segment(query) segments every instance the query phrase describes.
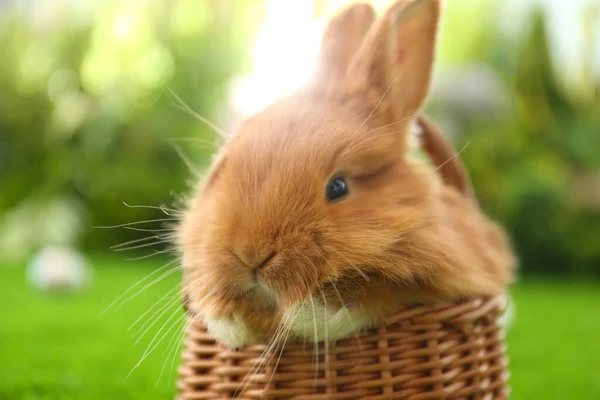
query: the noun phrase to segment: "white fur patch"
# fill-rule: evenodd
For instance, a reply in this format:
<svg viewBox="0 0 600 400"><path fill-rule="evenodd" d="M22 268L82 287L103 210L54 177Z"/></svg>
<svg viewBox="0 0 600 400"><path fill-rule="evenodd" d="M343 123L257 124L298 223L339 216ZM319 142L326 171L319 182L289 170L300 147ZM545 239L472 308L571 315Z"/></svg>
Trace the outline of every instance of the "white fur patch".
<svg viewBox="0 0 600 400"><path fill-rule="evenodd" d="M515 310L514 303L509 294L507 297L507 306L504 312L500 318L500 322L506 331L510 330L514 322L515 316Z"/></svg>
<svg viewBox="0 0 600 400"><path fill-rule="evenodd" d="M329 342L349 337L356 332L367 326L370 321L355 314L355 313L344 307L335 312L328 309L320 302L315 300L311 301L307 300L291 308L286 314L284 322L290 329L294 336L314 342L325 341Z"/></svg>
<svg viewBox="0 0 600 400"><path fill-rule="evenodd" d="M254 335L243 320L237 317L231 318L206 318L205 321L208 332L215 338L226 346L233 349L242 347L254 340Z"/></svg>

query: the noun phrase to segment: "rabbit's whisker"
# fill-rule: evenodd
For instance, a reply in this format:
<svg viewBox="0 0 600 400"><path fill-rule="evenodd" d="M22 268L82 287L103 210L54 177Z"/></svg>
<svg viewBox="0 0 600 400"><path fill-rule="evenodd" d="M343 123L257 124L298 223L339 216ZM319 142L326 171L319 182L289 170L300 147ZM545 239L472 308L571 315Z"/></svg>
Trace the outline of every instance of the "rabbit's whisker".
<svg viewBox="0 0 600 400"><path fill-rule="evenodd" d="M178 262L178 260L174 259L147 275L143 278L139 280L127 289L107 306L100 314L101 315L103 314L111 308L131 291L135 288L143 283L149 279L156 274L170 267L174 264Z"/></svg>
<svg viewBox="0 0 600 400"><path fill-rule="evenodd" d="M116 309L120 309L125 303L134 298L147 289L152 286L159 282L165 278L180 270L182 266L178 265L166 271L158 277L153 280L149 283L145 285L139 290L133 294L124 299Z"/></svg>
<svg viewBox="0 0 600 400"><path fill-rule="evenodd" d="M181 215L184 213L180 210L172 209L161 205L159 206L137 205L131 205L125 202L123 202L124 205L129 208L136 208L153 209L162 211L165 215L170 216L174 216Z"/></svg>
<svg viewBox="0 0 600 400"><path fill-rule="evenodd" d="M270 360L269 355L274 347L275 347L282 333L285 328L285 323L286 315L284 314L277 327L274 333L271 337L267 345L263 351L260 356L240 383L240 384L234 394L234 398L239 391L245 392L251 382L251 376L257 371L261 370ZM243 383L245 385L241 387Z"/></svg>
<svg viewBox="0 0 600 400"><path fill-rule="evenodd" d="M186 138L166 138L165 141L170 142L191 142L192 144L203 145L201 146L197 146L204 149L208 147L210 147L213 151L217 151L221 148L218 144L203 139L197 138L190 138L184 137Z"/></svg>
<svg viewBox="0 0 600 400"><path fill-rule="evenodd" d="M185 314L181 315L161 337L157 340L158 335L162 332L169 322L176 316L178 311L182 311L178 307L169 318L165 322L160 329L155 335L143 354L141 358L133 368L129 372L125 379L127 379L141 364L153 351L162 341L171 330L176 327L178 322L179 322L187 316Z"/></svg>
<svg viewBox="0 0 600 400"><path fill-rule="evenodd" d="M183 339L183 337L191 325L194 319L188 318L190 319L185 319L180 323L181 327L181 333L175 330L163 354L168 353L163 363L160 374L157 380L155 387L158 385L165 371L166 366L169 359L172 359L171 367L169 372L169 376L172 376L173 363L176 356L176 350ZM176 342L175 339L179 339Z"/></svg>
<svg viewBox="0 0 600 400"><path fill-rule="evenodd" d="M179 307L178 301L180 300L179 293L176 293L159 309L156 312L147 322L140 327L138 329L132 336L138 336L136 341L134 342L134 346L137 345L150 329L159 321L161 317L176 305ZM148 322L152 322L148 325L147 324Z"/></svg>
<svg viewBox="0 0 600 400"><path fill-rule="evenodd" d="M131 227L123 227L123 229L134 231L143 232L155 233L160 232L172 232L174 231L173 228L150 229L139 228Z"/></svg>
<svg viewBox="0 0 600 400"><path fill-rule="evenodd" d="M189 107L172 89L168 88L168 90L172 96L176 99L179 104L179 108L187 112L191 115L205 124L215 131L222 139L226 140L232 136L227 132L219 127L215 124L206 118L200 115Z"/></svg>
<svg viewBox="0 0 600 400"><path fill-rule="evenodd" d="M312 306L313 323L314 333L313 356L314 356L315 364L313 378L313 393L316 389L316 385L319 374L319 339L318 335L316 313L315 309L314 300L312 294L309 294L309 298Z"/></svg>
<svg viewBox="0 0 600 400"><path fill-rule="evenodd" d="M296 312L296 314L292 320L288 325L285 337L282 344L281 345L278 358L272 370L271 376L268 381L266 387L270 387L269 386L276 372L280 362L283 353L285 349L285 346L290 335L291 329L290 327L296 319L298 312Z"/></svg>
<svg viewBox="0 0 600 400"><path fill-rule="evenodd" d="M176 252L177 249L173 247L159 251L155 250L152 253L141 256L125 259L128 261L133 261L145 259L158 255L167 254Z"/></svg>
<svg viewBox="0 0 600 400"><path fill-rule="evenodd" d="M109 226L92 226L92 228L97 229L112 229L130 226L135 225L158 222L176 221L179 219L175 218L163 218L159 219L155 219L140 221Z"/></svg>
<svg viewBox="0 0 600 400"><path fill-rule="evenodd" d="M130 331L134 327L147 315L164 300L170 295L173 295L173 292L180 288L176 286L163 295L160 299L153 303L154 304L150 307L131 324L127 329L127 331ZM154 314L149 318L151 318L156 314ZM142 324L146 326L146 323Z"/></svg>
<svg viewBox="0 0 600 400"><path fill-rule="evenodd" d="M444 162L438 166L437 167L435 170L436 172L446 165L447 163L451 161L457 157L470 145L471 141L468 141L463 147L462 149L455 154L449 158Z"/></svg>
<svg viewBox="0 0 600 400"><path fill-rule="evenodd" d="M325 378L328 375L330 367L329 341L328 324L329 326L327 300L322 287L319 285L319 290L322 298L324 306L323 310L324 322L324 349L325 353L324 356Z"/></svg>
<svg viewBox="0 0 600 400"><path fill-rule="evenodd" d="M336 294L350 322L352 319L353 321L353 317L350 312L348 307L344 301L336 285L334 284L336 283L332 281L328 283L331 283L332 287ZM355 333L354 331L354 336L358 343L361 350L362 351L364 351L364 347L361 340L360 335L358 331L356 331Z"/></svg>

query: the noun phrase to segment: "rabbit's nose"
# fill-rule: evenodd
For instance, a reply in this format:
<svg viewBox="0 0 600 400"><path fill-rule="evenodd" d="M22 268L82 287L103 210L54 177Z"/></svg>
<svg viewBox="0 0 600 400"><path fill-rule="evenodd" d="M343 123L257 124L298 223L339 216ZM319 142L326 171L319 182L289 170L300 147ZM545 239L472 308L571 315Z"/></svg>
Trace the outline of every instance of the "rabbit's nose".
<svg viewBox="0 0 600 400"><path fill-rule="evenodd" d="M251 270L255 280L260 270L264 269L269 263L276 255L276 251L252 252L246 252L234 251L233 253L238 260L247 267Z"/></svg>
<svg viewBox="0 0 600 400"><path fill-rule="evenodd" d="M274 252L270 252L272 253L268 253L264 258L258 259L261 261L255 262L253 268L252 267L253 275L254 279L257 280L259 271L263 269L264 269L275 256L277 254Z"/></svg>

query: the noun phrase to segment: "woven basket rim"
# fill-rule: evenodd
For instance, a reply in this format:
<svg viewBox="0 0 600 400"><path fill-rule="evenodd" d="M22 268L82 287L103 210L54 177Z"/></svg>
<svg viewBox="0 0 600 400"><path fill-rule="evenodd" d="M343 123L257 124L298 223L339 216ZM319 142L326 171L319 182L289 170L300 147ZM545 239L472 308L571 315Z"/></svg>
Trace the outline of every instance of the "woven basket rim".
<svg viewBox="0 0 600 400"><path fill-rule="evenodd" d="M180 379L178 386L181 399L224 399L228 398L319 399L439 399L462 398L506 399L508 394L506 361L503 330L499 320L507 305L507 297L503 294L492 297L476 298L448 304L404 307L386 318L380 327L363 330L355 336L330 343L312 343L294 342L285 344L276 363L272 353L264 355L266 344L253 345L237 350L229 350L211 338L201 323L192 324L184 343L183 364L179 369ZM255 364L266 359L267 363L255 370Z"/></svg>

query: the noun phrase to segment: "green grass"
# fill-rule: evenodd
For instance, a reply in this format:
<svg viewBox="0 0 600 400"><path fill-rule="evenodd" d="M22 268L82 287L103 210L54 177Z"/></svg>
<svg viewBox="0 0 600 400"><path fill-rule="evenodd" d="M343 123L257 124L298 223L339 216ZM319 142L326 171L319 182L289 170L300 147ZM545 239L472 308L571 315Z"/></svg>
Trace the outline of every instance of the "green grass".
<svg viewBox="0 0 600 400"><path fill-rule="evenodd" d="M27 285L23 266L0 266L0 399L18 400L23 399L168 399L174 396L175 372L170 373L171 359L167 357L173 330L168 334L162 344L125 379L163 323L176 310L174 321L182 315L175 303L134 347L133 331L127 331L128 327L160 297L179 283L178 273L168 277L119 308L100 315L104 308L134 283L162 264L160 260L127 262L101 258L96 264L96 275L91 289L80 294L52 295L36 292ZM516 321L508 336L511 375L512 399L600 399L600 284L591 282L524 281L512 289L516 307ZM166 371L159 381L163 364Z"/></svg>
<svg viewBox="0 0 600 400"><path fill-rule="evenodd" d="M170 321L176 321L183 313L175 302L135 347L134 329L127 331L128 327L156 301L180 282L177 272L149 288L119 308L114 308L101 315L102 311L130 286L163 264L163 260L151 261L96 261L94 282L91 289L82 293L51 295L37 292L27 284L24 267L0 267L0 399L86 399L168 399L174 397L175 373L169 374L172 359L167 359L167 345L176 329L171 331L160 346L126 379L127 375L139 360L162 324L176 311L175 317ZM162 366L166 363L165 372L159 382ZM166 329L159 334L158 339L165 333Z"/></svg>
<svg viewBox="0 0 600 400"><path fill-rule="evenodd" d="M511 385L514 399L600 399L600 282L544 281L526 281L516 286L512 291L516 309L516 320L508 335L508 350L510 359Z"/></svg>

